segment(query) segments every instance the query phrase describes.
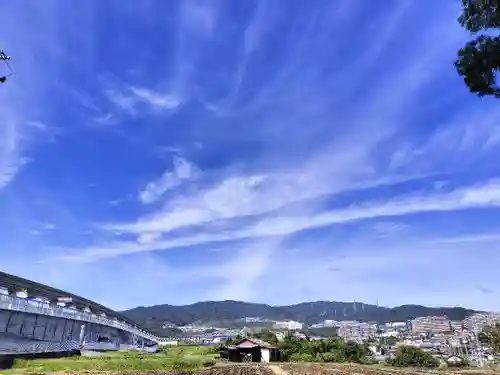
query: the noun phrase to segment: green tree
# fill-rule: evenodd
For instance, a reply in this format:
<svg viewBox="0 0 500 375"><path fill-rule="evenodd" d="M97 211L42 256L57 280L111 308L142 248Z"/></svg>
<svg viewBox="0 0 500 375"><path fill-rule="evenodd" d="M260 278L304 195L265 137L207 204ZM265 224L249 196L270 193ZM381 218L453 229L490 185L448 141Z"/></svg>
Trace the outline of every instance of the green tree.
<svg viewBox="0 0 500 375"><path fill-rule="evenodd" d="M329 362L342 362L371 363L373 360L373 356L367 345L358 344L354 342L345 342L341 339L311 340L299 340L292 336L287 336L284 340L277 345L281 350L285 361L306 361L310 361L311 357L314 361Z"/></svg>
<svg viewBox="0 0 500 375"><path fill-rule="evenodd" d="M500 353L500 324L498 323L494 326L489 326L485 327L479 336L480 341L483 343L488 345L492 347L495 352Z"/></svg>
<svg viewBox="0 0 500 375"><path fill-rule="evenodd" d="M341 351L334 351L330 352L320 353L319 357L322 361L327 363L332 362L340 363L345 362L346 359Z"/></svg>
<svg viewBox="0 0 500 375"><path fill-rule="evenodd" d="M361 363L369 362L373 355L371 351L366 344L360 344L353 342L346 342L343 349L344 351L346 360L350 362Z"/></svg>
<svg viewBox="0 0 500 375"><path fill-rule="evenodd" d="M278 346L281 351L284 360L287 361L292 357L292 355L299 353L303 353L305 351L302 343L298 340L292 336L285 336L284 340L278 344ZM311 354L313 353L308 353Z"/></svg>
<svg viewBox="0 0 500 375"><path fill-rule="evenodd" d="M480 96L490 95L500 99L500 89L497 80L500 76L500 36L480 35L468 42L463 48L458 51L458 57L455 63L455 66L458 72L463 78L470 91ZM500 0L462 0L462 12L458 20L461 25L472 34L476 34L481 31L496 31L500 30Z"/></svg>
<svg viewBox="0 0 500 375"><path fill-rule="evenodd" d="M439 361L435 357L419 348L411 346L406 346L402 345L397 348L395 355L389 362L391 365L399 367L423 367L430 368L439 366Z"/></svg>
<svg viewBox="0 0 500 375"><path fill-rule="evenodd" d="M269 330L263 330L259 332L254 334L253 337L260 339L264 341L273 345L277 345L278 344L278 340L275 334L273 333Z"/></svg>

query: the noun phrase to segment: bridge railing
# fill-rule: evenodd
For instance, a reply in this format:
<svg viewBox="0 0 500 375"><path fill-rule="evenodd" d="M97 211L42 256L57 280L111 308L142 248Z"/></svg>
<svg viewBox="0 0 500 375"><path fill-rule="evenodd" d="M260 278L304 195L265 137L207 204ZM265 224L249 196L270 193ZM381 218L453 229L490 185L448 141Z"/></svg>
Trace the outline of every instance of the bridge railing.
<svg viewBox="0 0 500 375"><path fill-rule="evenodd" d="M105 325L121 329L147 339L157 342L160 341L158 337L124 322L95 314L86 311L82 311L66 307L59 306L34 300L7 295L0 294L0 309L32 313L42 315L46 315L87 322Z"/></svg>

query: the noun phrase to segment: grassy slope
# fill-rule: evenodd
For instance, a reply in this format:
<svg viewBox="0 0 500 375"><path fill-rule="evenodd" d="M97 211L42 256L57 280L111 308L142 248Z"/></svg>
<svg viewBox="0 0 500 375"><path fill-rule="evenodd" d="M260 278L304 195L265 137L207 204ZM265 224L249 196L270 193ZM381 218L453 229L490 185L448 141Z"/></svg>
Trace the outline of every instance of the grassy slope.
<svg viewBox="0 0 500 375"><path fill-rule="evenodd" d="M165 351L154 354L144 354L137 352L112 352L106 353L101 356L90 357L80 356L52 359L16 360L12 370L2 371L2 374L36 373L57 372L109 371L116 372L148 372L182 370L194 370L202 367L202 362L213 359L216 355L209 352L209 348L203 347L177 346L169 348Z"/></svg>

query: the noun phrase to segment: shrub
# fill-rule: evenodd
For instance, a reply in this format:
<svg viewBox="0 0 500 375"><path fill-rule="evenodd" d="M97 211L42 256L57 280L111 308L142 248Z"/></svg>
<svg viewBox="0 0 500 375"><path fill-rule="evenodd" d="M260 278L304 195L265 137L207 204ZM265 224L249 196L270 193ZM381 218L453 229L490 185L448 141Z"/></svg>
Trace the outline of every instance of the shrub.
<svg viewBox="0 0 500 375"><path fill-rule="evenodd" d="M422 367L431 368L438 367L439 361L435 357L419 348L410 346L399 346L396 351L394 358L389 361L391 365L399 367Z"/></svg>
<svg viewBox="0 0 500 375"><path fill-rule="evenodd" d="M346 360L345 359L338 350L333 352L328 352L319 354L319 356L323 362L343 362Z"/></svg>
<svg viewBox="0 0 500 375"><path fill-rule="evenodd" d="M457 362L452 361L448 362L447 361L447 366L450 367L455 368L468 367L469 365L468 360L465 358L461 358L461 361Z"/></svg>
<svg viewBox="0 0 500 375"><path fill-rule="evenodd" d="M369 365L373 365L378 363L378 362L373 355L369 355L362 358L357 362L360 364Z"/></svg>
<svg viewBox="0 0 500 375"><path fill-rule="evenodd" d="M304 353L295 353L291 355L289 359L292 362L314 362L317 360L316 359L312 354Z"/></svg>
<svg viewBox="0 0 500 375"><path fill-rule="evenodd" d="M205 367L210 367L215 365L216 363L216 361L214 360L206 360L202 362L202 366Z"/></svg>

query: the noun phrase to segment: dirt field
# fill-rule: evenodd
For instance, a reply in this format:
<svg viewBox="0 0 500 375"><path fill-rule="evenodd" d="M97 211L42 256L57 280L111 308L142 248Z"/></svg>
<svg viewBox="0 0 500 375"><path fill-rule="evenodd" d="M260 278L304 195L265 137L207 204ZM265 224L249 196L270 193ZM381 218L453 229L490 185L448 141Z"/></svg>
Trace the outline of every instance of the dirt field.
<svg viewBox="0 0 500 375"><path fill-rule="evenodd" d="M43 371L39 372L27 371L20 369L7 370L2 372L3 375L31 375L35 374L66 375L84 374L89 375L95 374L102 375L428 375L432 374L437 375L500 375L500 371L472 369L445 371L416 369L364 366L360 365L338 364L321 364L313 363L291 364L280 363L270 364L245 364L241 363L235 364L219 364L213 367L195 371L152 371L148 372L138 371L68 371Z"/></svg>
<svg viewBox="0 0 500 375"><path fill-rule="evenodd" d="M281 365L282 370L288 375L362 375L420 375L434 373L453 375L489 375L500 374L500 373L492 370L470 370L472 369L440 371L435 369L431 370L421 369L397 368L385 367L378 368L373 366L351 365L345 364L310 364L285 364ZM284 375L282 374L275 374L278 375Z"/></svg>

